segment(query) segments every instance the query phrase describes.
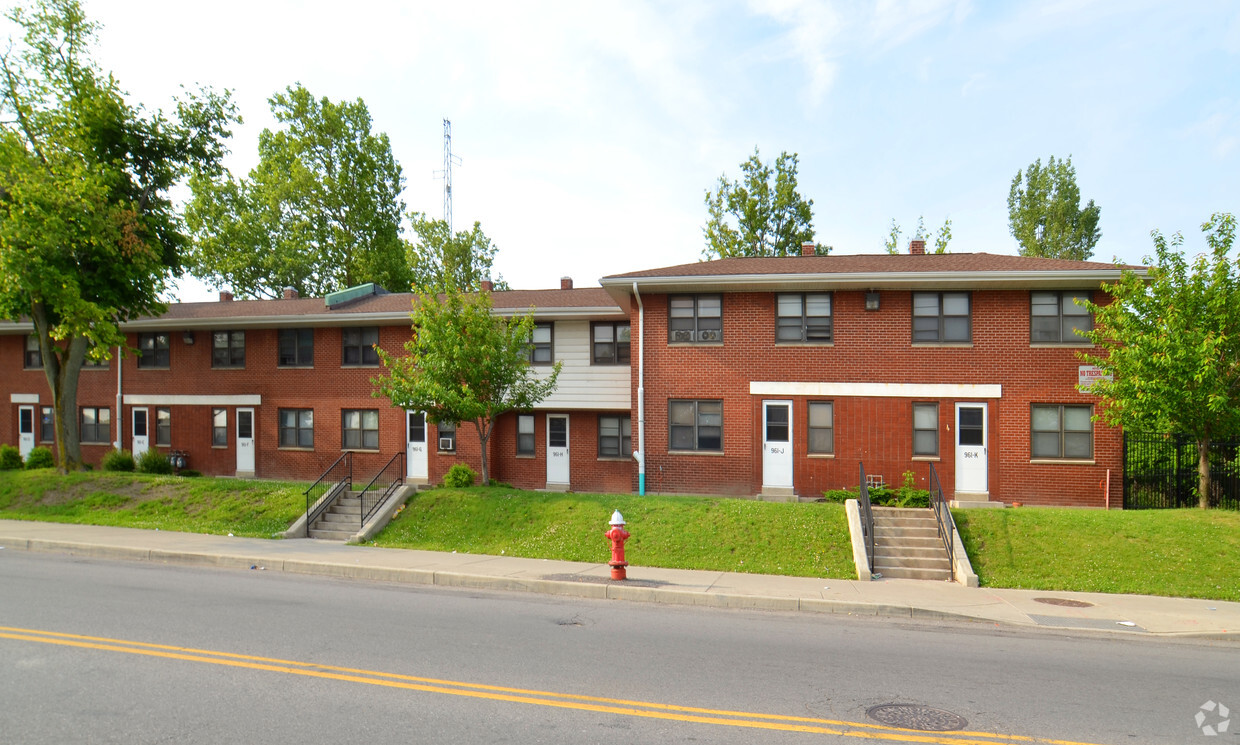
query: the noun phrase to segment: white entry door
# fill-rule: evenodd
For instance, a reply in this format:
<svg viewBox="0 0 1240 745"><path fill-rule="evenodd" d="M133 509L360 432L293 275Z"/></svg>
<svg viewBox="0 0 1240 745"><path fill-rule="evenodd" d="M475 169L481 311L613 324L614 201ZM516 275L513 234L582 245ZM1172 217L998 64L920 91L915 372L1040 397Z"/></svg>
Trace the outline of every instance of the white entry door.
<svg viewBox="0 0 1240 745"><path fill-rule="evenodd" d="M428 454L426 418L424 412L407 411L407 480L418 482L426 482L428 478Z"/></svg>
<svg viewBox="0 0 1240 745"><path fill-rule="evenodd" d="M255 470L254 410L250 408L237 408L236 415L237 475L253 475Z"/></svg>
<svg viewBox="0 0 1240 745"><path fill-rule="evenodd" d="M956 403L956 492L980 494L988 493L987 435L987 403Z"/></svg>
<svg viewBox="0 0 1240 745"><path fill-rule="evenodd" d="M21 456L24 460L35 446L35 433L34 406L19 406L19 449Z"/></svg>
<svg viewBox="0 0 1240 745"><path fill-rule="evenodd" d="M791 401L763 401L763 487L791 488L793 484L793 463Z"/></svg>
<svg viewBox="0 0 1240 745"><path fill-rule="evenodd" d="M134 407L132 411L132 454L135 459L139 458L149 449L148 420L148 409L144 407Z"/></svg>
<svg viewBox="0 0 1240 745"><path fill-rule="evenodd" d="M547 484L558 484L565 485L570 483L569 454L569 432L567 415L548 414L547 419Z"/></svg>

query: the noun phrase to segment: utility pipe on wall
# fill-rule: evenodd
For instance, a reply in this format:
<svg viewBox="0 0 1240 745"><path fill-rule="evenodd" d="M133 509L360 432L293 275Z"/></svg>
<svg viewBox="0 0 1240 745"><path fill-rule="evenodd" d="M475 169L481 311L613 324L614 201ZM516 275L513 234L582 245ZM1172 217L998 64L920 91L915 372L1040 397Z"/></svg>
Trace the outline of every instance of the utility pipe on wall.
<svg viewBox="0 0 1240 745"><path fill-rule="evenodd" d="M645 495L646 471L644 437L645 424L644 407L644 308L637 283L633 282L633 289L639 308L639 357L638 364L639 368L637 394L638 424L638 450L632 454L639 464L639 495Z"/></svg>
<svg viewBox="0 0 1240 745"><path fill-rule="evenodd" d="M121 352L122 348L118 345L115 357L117 372L116 415L117 424L116 431L116 440L114 443L114 449L118 450L122 449L124 419L122 413L122 406L123 402L122 391L122 361Z"/></svg>

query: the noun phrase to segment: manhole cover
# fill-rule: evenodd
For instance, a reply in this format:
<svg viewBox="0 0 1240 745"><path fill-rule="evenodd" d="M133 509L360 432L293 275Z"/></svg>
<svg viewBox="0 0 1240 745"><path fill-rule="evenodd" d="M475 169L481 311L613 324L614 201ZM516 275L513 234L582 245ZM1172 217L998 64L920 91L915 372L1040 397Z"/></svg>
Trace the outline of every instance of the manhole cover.
<svg viewBox="0 0 1240 745"><path fill-rule="evenodd" d="M953 713L925 706L910 704L885 704L872 707L867 710L867 716L880 723L892 726L925 731L949 731L962 729L968 724L967 720Z"/></svg>
<svg viewBox="0 0 1240 745"><path fill-rule="evenodd" d="M1058 606L1079 608L1092 607L1094 604L1084 601L1061 598L1049 597L1034 598L1035 602Z"/></svg>

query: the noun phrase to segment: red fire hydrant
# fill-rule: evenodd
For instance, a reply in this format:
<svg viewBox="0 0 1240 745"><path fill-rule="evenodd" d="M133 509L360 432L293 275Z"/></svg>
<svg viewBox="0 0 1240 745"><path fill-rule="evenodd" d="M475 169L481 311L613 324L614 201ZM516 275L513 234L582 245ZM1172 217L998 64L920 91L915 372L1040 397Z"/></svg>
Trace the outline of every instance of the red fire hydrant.
<svg viewBox="0 0 1240 745"><path fill-rule="evenodd" d="M611 541L611 559L608 563L611 567L611 580L626 580L626 562L624 552L624 543L631 535L624 529L625 521L620 512L615 510L610 520L611 529L605 532L604 536Z"/></svg>

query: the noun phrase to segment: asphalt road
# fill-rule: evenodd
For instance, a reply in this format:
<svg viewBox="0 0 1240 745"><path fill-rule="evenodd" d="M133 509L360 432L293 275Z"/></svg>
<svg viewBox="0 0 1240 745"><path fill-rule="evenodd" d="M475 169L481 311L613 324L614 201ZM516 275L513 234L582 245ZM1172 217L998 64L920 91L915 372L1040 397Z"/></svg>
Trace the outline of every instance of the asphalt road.
<svg viewBox="0 0 1240 745"><path fill-rule="evenodd" d="M913 623L872 618L711 610L334 580L252 571L201 570L141 563L119 563L0 551L0 743L368 743L866 742L992 743L1055 740L1077 743L1184 743L1203 737L1194 717L1208 700L1236 710L1228 737L1240 729L1240 648L1233 643L1017 631L976 624ZM891 729L866 714L872 706L904 704L884 711L913 727L958 725L952 732ZM1216 705L1203 722L1217 727L1223 720Z"/></svg>

